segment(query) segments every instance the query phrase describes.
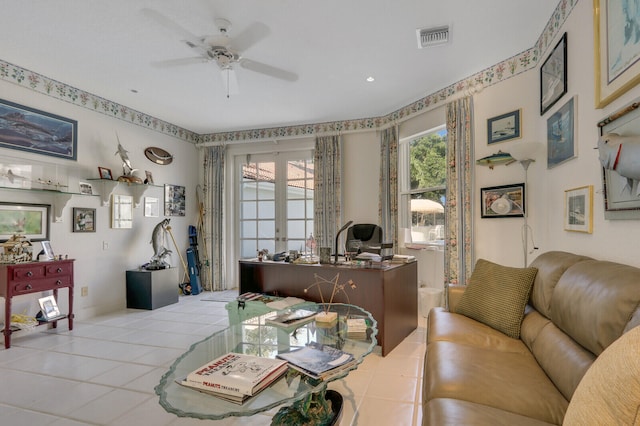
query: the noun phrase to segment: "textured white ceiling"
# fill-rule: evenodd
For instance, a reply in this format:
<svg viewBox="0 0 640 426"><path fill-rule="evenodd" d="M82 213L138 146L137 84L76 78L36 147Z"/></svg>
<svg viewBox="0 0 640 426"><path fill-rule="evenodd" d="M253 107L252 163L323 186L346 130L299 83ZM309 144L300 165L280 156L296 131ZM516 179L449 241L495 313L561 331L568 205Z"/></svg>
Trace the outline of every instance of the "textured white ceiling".
<svg viewBox="0 0 640 426"><path fill-rule="evenodd" d="M3 1L0 22L0 59L25 68L201 134L362 118L384 115L534 46L557 5L557 0L261 0L57 0ZM141 12L145 7L163 14L198 37L217 34L214 18L225 18L233 23L229 33L232 38L258 21L268 27L270 34L242 53L244 57L296 73L300 77L294 82L284 81L253 72L236 66L239 93L228 98L217 64L211 62L159 68L156 62L197 56L182 40L184 35ZM451 25L450 44L421 50L417 48L416 28ZM364 81L369 74L377 79L372 84Z"/></svg>

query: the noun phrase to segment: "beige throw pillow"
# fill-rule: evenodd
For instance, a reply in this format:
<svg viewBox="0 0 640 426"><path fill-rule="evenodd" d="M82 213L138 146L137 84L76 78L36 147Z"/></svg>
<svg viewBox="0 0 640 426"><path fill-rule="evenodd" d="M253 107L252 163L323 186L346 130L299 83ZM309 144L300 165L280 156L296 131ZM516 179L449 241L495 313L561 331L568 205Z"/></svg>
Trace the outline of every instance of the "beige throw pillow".
<svg viewBox="0 0 640 426"><path fill-rule="evenodd" d="M524 314L524 310L529 298L534 280L537 273L537 268L518 268L503 266L483 259L479 259L470 278L470 281L457 307L456 312L481 322L513 338L519 338L521 325Z"/></svg>

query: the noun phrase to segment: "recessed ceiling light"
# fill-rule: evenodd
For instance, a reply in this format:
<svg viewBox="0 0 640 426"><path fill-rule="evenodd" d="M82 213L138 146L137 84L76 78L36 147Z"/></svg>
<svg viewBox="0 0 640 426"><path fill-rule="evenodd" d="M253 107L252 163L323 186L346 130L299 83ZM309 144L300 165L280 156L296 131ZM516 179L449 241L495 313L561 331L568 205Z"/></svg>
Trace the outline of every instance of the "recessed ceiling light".
<svg viewBox="0 0 640 426"><path fill-rule="evenodd" d="M368 82L372 82L375 81L375 78L372 76L370 76L366 78L367 83Z"/></svg>

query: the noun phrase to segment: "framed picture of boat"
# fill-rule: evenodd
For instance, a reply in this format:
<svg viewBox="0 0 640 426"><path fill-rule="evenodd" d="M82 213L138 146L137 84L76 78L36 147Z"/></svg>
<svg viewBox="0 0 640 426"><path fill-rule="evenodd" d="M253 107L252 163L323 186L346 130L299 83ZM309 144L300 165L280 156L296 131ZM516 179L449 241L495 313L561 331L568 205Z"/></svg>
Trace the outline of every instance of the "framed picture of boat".
<svg viewBox="0 0 640 426"><path fill-rule="evenodd" d="M519 109L514 111L487 119L487 138L488 144L491 144L519 138L521 137L521 110Z"/></svg>
<svg viewBox="0 0 640 426"><path fill-rule="evenodd" d="M547 119L547 168L552 168L578 156L575 142L577 131L576 120L577 96L574 96L559 109Z"/></svg>
<svg viewBox="0 0 640 426"><path fill-rule="evenodd" d="M4 100L0 100L0 147L8 148L77 161L77 121L52 114Z"/></svg>
<svg viewBox="0 0 640 426"><path fill-rule="evenodd" d="M543 64L540 69L540 115L542 115L552 107L567 91L567 33L564 33L562 37Z"/></svg>

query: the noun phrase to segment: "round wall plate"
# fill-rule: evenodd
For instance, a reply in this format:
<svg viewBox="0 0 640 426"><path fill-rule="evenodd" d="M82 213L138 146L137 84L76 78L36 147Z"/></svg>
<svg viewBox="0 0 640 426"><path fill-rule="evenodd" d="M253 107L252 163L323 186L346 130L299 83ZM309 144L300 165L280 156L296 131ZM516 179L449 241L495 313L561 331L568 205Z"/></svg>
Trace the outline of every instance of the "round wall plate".
<svg viewBox="0 0 640 426"><path fill-rule="evenodd" d="M167 165L171 163L173 159L173 156L165 150L161 148L155 147L149 147L144 150L145 156L154 163L161 165Z"/></svg>

